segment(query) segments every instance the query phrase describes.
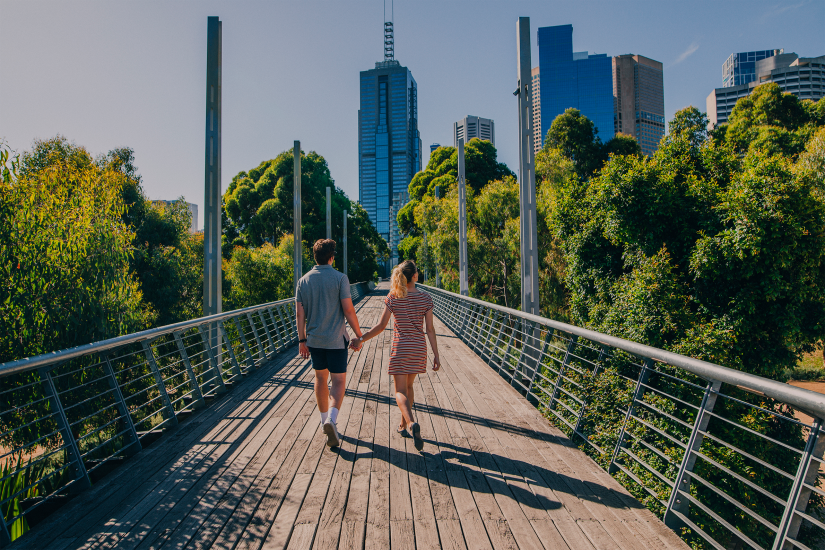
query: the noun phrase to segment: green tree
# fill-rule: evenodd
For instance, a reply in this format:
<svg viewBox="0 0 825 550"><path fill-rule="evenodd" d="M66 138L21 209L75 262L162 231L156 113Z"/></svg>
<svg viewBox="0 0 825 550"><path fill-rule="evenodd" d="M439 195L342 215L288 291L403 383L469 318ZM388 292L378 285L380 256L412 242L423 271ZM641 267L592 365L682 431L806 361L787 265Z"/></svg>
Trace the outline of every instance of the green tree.
<svg viewBox="0 0 825 550"><path fill-rule="evenodd" d="M230 260L226 261L225 267L227 295L225 302L225 309L236 309L288 298L293 295L293 239L291 235L284 235L276 248L268 242L258 248L236 248ZM304 263L304 268L309 269L312 265L307 258Z"/></svg>
<svg viewBox="0 0 825 550"><path fill-rule="evenodd" d="M260 247L264 243L277 244L284 235L293 233L293 185L294 163L291 151L287 151L247 172L241 172L234 177L224 196L226 219L224 230L224 251L228 253L236 246ZM326 188L331 187L332 238L338 243L337 262L341 262L343 253L343 210L350 212L348 220L348 270L351 281L368 280L378 268L378 263L388 256L387 244L376 231L363 208L349 200L342 190L335 186L324 158L313 151L301 156L302 235L305 247L326 236Z"/></svg>
<svg viewBox="0 0 825 550"><path fill-rule="evenodd" d="M816 104L809 100L802 100L790 93L783 93L776 83L767 83L756 87L750 95L737 101L724 132L726 141L740 154L750 151L762 151L768 154L795 157L804 150L805 146L817 128L825 124L825 100L821 99Z"/></svg>
<svg viewBox="0 0 825 550"><path fill-rule="evenodd" d="M32 152L22 154L18 172L9 165L9 149L2 151L3 175L0 190L0 329L7 337L0 340L0 362L79 345L144 328L149 321L138 282L129 271L130 250L133 234L121 219L125 209L121 194L126 179L121 172L97 167L86 150L60 136L46 141L35 141Z"/></svg>

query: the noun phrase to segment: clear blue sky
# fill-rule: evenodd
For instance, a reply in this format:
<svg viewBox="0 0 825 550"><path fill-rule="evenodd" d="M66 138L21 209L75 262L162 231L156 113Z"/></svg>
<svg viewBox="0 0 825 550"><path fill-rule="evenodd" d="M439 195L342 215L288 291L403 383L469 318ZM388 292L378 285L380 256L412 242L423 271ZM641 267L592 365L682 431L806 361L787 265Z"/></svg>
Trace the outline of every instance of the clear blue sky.
<svg viewBox="0 0 825 550"><path fill-rule="evenodd" d="M247 170L291 147L292 141L300 138L304 150L315 150L327 159L334 180L354 201L358 199L357 124L359 71L370 69L383 55L383 1L223 1L0 0L0 134L15 151L29 150L33 139L63 134L95 155L120 146L133 147L147 193L152 199L181 197L203 204L206 16L218 14L223 22L223 189L238 171ZM399 0L395 3L396 59L410 68L419 86L419 123L426 161L430 143L452 144L452 123L468 114L495 119L499 159L517 169L517 132L515 24L518 16L531 17L534 67L539 63L534 33L539 26L573 24L574 50L615 55L634 52L663 62L667 119L678 109L692 104L704 110L706 95L721 82L721 65L732 52L780 48L806 56L825 55L825 1L637 1Z"/></svg>

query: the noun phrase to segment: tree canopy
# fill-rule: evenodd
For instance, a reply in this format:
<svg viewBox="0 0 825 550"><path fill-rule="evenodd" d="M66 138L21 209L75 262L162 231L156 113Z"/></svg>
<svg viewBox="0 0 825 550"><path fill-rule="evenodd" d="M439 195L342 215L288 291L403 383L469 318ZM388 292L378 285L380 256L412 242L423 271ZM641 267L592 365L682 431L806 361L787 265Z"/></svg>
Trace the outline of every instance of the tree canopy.
<svg viewBox="0 0 825 550"><path fill-rule="evenodd" d="M293 232L294 161L292 151L285 151L273 159L265 161L247 172L240 172L232 180L224 195L225 215L223 232L225 257L231 257L234 246L259 247L266 243L277 247L283 237ZM302 237L306 248L319 239L326 238L326 188L331 186L332 237L338 245L336 266L340 268L343 257L343 211L348 210L348 272L352 282L370 280L378 269L378 262L388 255L388 246L371 223L365 210L359 205L349 200L344 192L336 187L324 158L313 151L301 156Z"/></svg>

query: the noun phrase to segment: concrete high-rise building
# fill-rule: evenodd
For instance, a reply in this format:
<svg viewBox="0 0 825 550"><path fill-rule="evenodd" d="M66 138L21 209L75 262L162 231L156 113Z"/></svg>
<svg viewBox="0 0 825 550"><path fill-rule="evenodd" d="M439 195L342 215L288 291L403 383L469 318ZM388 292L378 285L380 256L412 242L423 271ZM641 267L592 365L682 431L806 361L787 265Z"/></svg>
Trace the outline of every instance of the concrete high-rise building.
<svg viewBox="0 0 825 550"><path fill-rule="evenodd" d="M562 25L538 28L539 67L541 122L541 134L543 139L555 118L569 108L576 108L594 124L603 143L612 138L614 134L614 125L612 73L611 58L604 54L588 54L588 52L574 52L572 37L573 29L572 25Z"/></svg>
<svg viewBox="0 0 825 550"><path fill-rule="evenodd" d="M781 49L775 54L754 62L754 79L742 84L714 89L707 98L706 105L710 128L727 122L737 101L749 95L756 86L771 82L777 83L782 91L795 95L799 98L817 101L825 95L825 55L811 58L803 58L794 53L783 54Z"/></svg>
<svg viewBox="0 0 825 550"><path fill-rule="evenodd" d="M374 64L376 68L360 72L360 108L358 113L359 167L359 202L365 209L380 235L389 243L397 222L390 212L391 201L400 193L402 206L408 196L408 185L414 174L421 170L421 141L417 121L417 85L410 71L395 60L392 48L387 50L385 45L385 60ZM385 44L392 43L392 23L385 23ZM390 253L397 258L397 242Z"/></svg>
<svg viewBox="0 0 825 550"><path fill-rule="evenodd" d="M540 81L540 67L534 67L531 72L531 86L532 108L532 117L534 144L534 154L541 150L543 139L541 123Z"/></svg>
<svg viewBox="0 0 825 550"><path fill-rule="evenodd" d="M189 211L191 218L191 223L189 232L193 234L198 231L198 208L197 204L187 202L180 199L178 200L154 200L153 203L166 205L166 207L170 207L178 203L181 203L186 206Z"/></svg>
<svg viewBox="0 0 825 550"><path fill-rule="evenodd" d="M489 141L495 146L494 121L492 120L468 115L468 116L454 123L454 147L458 147L458 140L463 138L467 144L473 137Z"/></svg>
<svg viewBox="0 0 825 550"><path fill-rule="evenodd" d="M723 83L722 87L729 87L747 84L757 79L755 63L758 61L783 53L783 50L762 50L760 51L744 52L731 54L727 60L723 63Z"/></svg>
<svg viewBox="0 0 825 550"><path fill-rule="evenodd" d="M636 138L644 154L650 156L657 150L659 143L665 132L665 119L662 63L639 55L627 54L612 58L614 111L614 132L631 135Z"/></svg>

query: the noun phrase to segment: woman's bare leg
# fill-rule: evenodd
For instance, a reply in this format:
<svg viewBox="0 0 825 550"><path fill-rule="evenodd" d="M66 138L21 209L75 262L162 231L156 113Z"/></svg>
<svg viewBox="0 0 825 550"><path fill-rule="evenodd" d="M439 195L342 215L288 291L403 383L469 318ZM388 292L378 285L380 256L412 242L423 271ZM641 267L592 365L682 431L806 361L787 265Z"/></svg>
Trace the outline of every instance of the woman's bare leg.
<svg viewBox="0 0 825 550"><path fill-rule="evenodd" d="M396 401L402 416L402 421L398 429L406 428L415 421L413 416L412 407L412 394L411 390L412 382L408 382L408 379L414 379L415 375L393 375L396 389Z"/></svg>

